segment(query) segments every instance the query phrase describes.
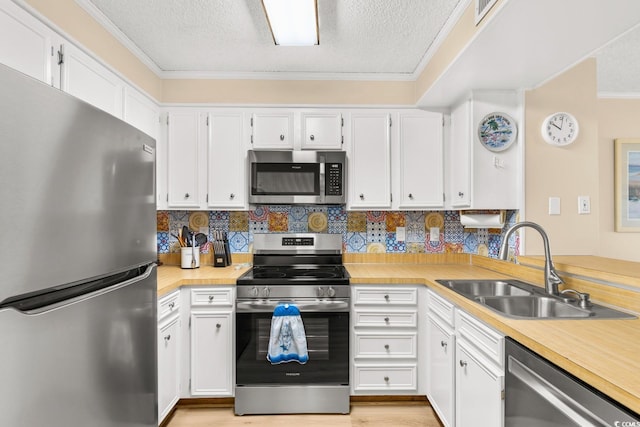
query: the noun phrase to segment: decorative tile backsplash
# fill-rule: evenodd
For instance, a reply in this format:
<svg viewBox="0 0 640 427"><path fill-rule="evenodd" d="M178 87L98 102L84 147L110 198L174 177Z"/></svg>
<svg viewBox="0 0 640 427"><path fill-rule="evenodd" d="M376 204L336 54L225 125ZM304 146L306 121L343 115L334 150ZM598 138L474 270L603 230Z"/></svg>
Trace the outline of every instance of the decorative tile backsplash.
<svg viewBox="0 0 640 427"><path fill-rule="evenodd" d="M227 232L232 253L247 253L251 251L254 233L309 232L343 234L343 251L347 253L466 253L477 254L497 258L504 231L518 221L518 211L507 211L504 229L465 229L460 222L459 211L409 211L405 212L367 211L346 211L343 206L308 206L271 205L258 207L250 211L157 211L158 253L179 252L179 244L176 235L186 225L190 230L207 234L208 240L212 240L214 231ZM514 233L509 243L517 255L519 244L518 234ZM397 241L397 227L405 227L405 241ZM432 239L430 232L433 227L439 228L439 235ZM208 243L201 247L201 252L206 253L211 250Z"/></svg>

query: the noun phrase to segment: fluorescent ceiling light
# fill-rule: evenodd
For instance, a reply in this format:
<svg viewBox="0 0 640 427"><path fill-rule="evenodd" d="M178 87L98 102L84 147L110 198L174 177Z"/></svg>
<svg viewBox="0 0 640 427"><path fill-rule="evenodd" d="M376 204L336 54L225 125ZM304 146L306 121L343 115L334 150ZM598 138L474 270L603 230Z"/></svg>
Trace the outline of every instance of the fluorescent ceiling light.
<svg viewBox="0 0 640 427"><path fill-rule="evenodd" d="M262 0L263 6L265 10L275 44L285 46L310 46L319 44L317 13L317 0Z"/></svg>

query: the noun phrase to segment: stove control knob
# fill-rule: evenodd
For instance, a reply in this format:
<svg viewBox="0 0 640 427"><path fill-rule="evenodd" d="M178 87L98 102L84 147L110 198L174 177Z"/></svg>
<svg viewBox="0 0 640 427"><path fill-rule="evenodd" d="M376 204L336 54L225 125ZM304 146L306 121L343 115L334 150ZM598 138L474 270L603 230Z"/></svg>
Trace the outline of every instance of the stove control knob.
<svg viewBox="0 0 640 427"><path fill-rule="evenodd" d="M255 286L251 288L249 292L252 297L257 297L259 293L259 291L257 287Z"/></svg>
<svg viewBox="0 0 640 427"><path fill-rule="evenodd" d="M329 287L327 291L327 295L330 297L334 297L336 294L336 290L331 287Z"/></svg>
<svg viewBox="0 0 640 427"><path fill-rule="evenodd" d="M262 289L262 296L265 297L269 297L270 295L270 288L266 286Z"/></svg>
<svg viewBox="0 0 640 427"><path fill-rule="evenodd" d="M325 295L325 291L322 287L318 287L316 291L317 296L319 297L323 297Z"/></svg>

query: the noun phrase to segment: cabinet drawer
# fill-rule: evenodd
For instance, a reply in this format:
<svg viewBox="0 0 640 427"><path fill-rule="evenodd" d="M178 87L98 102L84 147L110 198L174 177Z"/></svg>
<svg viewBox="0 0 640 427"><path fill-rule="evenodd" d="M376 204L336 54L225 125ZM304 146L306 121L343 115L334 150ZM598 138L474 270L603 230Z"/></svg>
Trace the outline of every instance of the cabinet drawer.
<svg viewBox="0 0 640 427"><path fill-rule="evenodd" d="M504 336L483 323L460 310L456 310L456 329L458 336L473 345L479 351L492 361L496 363L499 367L503 367L504 345Z"/></svg>
<svg viewBox="0 0 640 427"><path fill-rule="evenodd" d="M417 305L417 289L413 288L393 288L393 289L381 287L382 288L369 287L363 288L357 286L354 290L354 304L373 304L390 306L395 305Z"/></svg>
<svg viewBox="0 0 640 427"><path fill-rule="evenodd" d="M393 390L404 391L415 391L417 388L417 371L415 363L406 365L384 366L356 365L354 371L354 391L389 391Z"/></svg>
<svg viewBox="0 0 640 427"><path fill-rule="evenodd" d="M177 290L167 295L162 297L158 302L158 320L161 320L173 313L179 312L180 300L180 292L181 291Z"/></svg>
<svg viewBox="0 0 640 427"><path fill-rule="evenodd" d="M454 305L439 295L432 291L429 291L429 309L432 313L437 315L443 320L450 326L453 327L455 322L454 313L455 312Z"/></svg>
<svg viewBox="0 0 640 427"><path fill-rule="evenodd" d="M227 307L233 305L233 288L219 288L213 288L191 289L191 306L204 306L209 307L214 306Z"/></svg>
<svg viewBox="0 0 640 427"><path fill-rule="evenodd" d="M387 311L371 311L357 310L353 312L353 319L355 327L382 327L389 328L412 327L417 327L417 310L397 311L393 312Z"/></svg>
<svg viewBox="0 0 640 427"><path fill-rule="evenodd" d="M416 333L410 334L396 334L390 335L370 334L356 334L355 339L355 358L414 358L417 356Z"/></svg>

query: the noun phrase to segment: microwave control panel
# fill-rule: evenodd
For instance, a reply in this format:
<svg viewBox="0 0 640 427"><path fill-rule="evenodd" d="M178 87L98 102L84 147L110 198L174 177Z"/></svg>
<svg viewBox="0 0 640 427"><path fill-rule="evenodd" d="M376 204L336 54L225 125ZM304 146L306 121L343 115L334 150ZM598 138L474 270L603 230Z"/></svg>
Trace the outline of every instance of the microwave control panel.
<svg viewBox="0 0 640 427"><path fill-rule="evenodd" d="M343 193L343 172L342 163L327 163L325 168L326 172L325 179L325 194L329 196L341 196Z"/></svg>

